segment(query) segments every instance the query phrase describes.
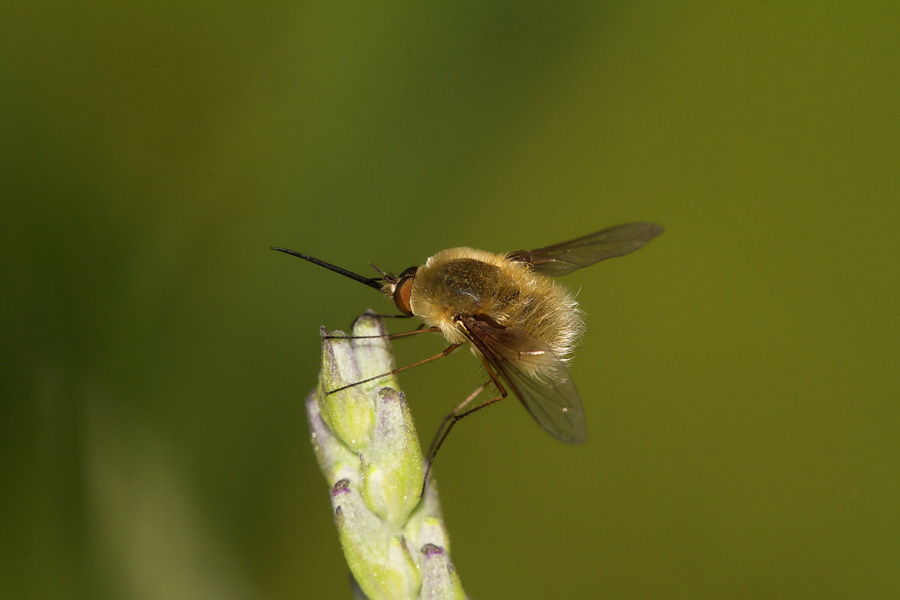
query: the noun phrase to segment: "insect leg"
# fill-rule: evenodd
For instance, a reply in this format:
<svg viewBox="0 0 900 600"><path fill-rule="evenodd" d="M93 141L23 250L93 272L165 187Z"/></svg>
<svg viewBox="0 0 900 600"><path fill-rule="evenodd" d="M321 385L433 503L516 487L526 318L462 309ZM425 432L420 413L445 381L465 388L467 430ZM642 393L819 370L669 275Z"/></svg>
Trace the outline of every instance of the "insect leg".
<svg viewBox="0 0 900 600"><path fill-rule="evenodd" d="M428 464L430 465L436 453L438 447L446 435L441 435L455 416L461 412L467 405L483 391L484 391L490 382L489 380L477 388L450 413L443 419L429 449L428 455L429 459Z"/></svg>
<svg viewBox="0 0 900 600"><path fill-rule="evenodd" d="M447 348L439 353L416 362L402 367L396 368L388 372L384 373L355 382L327 392L325 393L329 395L357 385L382 378L387 376L394 375L398 373L435 360L447 356L463 344L452 344ZM363 338L368 337L384 337L382 336L362 336ZM417 332L407 332L408 335ZM358 337L353 339L360 339Z"/></svg>
<svg viewBox="0 0 900 600"><path fill-rule="evenodd" d="M323 339L392 339L416 335L422 333L431 333L440 332L439 327L430 327L426 328L418 328L411 331L379 335L360 336L344 335L338 336L322 334Z"/></svg>
<svg viewBox="0 0 900 600"><path fill-rule="evenodd" d="M484 363L490 378L490 382L485 382L471 394L450 414L444 420L431 446L426 464L422 493L424 493L430 471L437 454L440 448L454 426L462 419L486 407L505 399L509 394L485 359ZM492 383L497 387L498 395L472 408L459 412L464 408L479 394L487 387L488 383Z"/></svg>

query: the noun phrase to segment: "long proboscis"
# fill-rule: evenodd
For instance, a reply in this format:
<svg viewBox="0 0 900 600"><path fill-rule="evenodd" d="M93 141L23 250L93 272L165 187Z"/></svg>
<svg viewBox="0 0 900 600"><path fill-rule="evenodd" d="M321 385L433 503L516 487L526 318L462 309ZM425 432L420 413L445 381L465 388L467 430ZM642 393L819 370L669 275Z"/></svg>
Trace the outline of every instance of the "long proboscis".
<svg viewBox="0 0 900 600"><path fill-rule="evenodd" d="M381 291L382 285L379 279L368 278L316 258L296 251L280 247L271 247L272 250L282 252L305 260L340 274Z"/></svg>

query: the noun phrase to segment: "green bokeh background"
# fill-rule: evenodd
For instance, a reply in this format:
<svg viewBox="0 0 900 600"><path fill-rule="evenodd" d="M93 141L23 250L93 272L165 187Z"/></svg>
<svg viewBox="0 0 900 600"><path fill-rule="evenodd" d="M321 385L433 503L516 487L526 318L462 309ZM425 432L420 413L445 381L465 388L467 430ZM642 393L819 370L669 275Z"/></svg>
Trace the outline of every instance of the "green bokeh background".
<svg viewBox="0 0 900 600"><path fill-rule="evenodd" d="M436 465L455 562L471 598L900 598L900 431L898 226L900 222L900 2L532 3L300 3L116 4L4 2L0 11L0 193L2 197L2 397L0 403L0 594L3 598L270 599L350 597L323 479L308 443L301 401L317 379L318 327L345 328L362 309L389 307L373 291L266 248L282 244L368 274L367 260L397 272L448 246L469 245L495 251L541 246L629 220L657 220L667 232L638 253L566 276L585 308L588 332L572 370L588 409L590 439L583 447L566 447L541 432L512 400L464 422L447 443ZM426 443L443 415L480 381L473 357L461 353L401 377ZM397 361L409 362L443 347L439 339L402 341Z"/></svg>

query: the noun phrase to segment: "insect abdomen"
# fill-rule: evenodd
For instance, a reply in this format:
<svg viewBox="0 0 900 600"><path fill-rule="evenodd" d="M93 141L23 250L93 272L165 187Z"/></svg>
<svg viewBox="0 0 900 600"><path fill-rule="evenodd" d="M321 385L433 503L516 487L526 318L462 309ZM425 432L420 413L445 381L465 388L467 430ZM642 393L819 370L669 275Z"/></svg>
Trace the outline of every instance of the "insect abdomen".
<svg viewBox="0 0 900 600"><path fill-rule="evenodd" d="M548 278L531 272L525 265L510 260L503 256L469 248L455 248L436 253L418 270L410 300L413 313L426 321L429 325L440 327L447 339L456 344L465 340L454 321L458 317L483 315L503 327L518 327L537 337L547 344L561 357L569 352L581 329L575 302L564 288L557 285Z"/></svg>

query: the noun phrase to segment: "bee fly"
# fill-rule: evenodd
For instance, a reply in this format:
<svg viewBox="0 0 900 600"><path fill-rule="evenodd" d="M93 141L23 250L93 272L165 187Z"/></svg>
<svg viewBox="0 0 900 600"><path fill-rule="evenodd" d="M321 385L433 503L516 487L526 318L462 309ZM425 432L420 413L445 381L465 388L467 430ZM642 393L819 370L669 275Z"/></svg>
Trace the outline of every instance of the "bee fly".
<svg viewBox="0 0 900 600"><path fill-rule="evenodd" d="M586 427L582 402L565 365L583 328L575 299L569 291L551 279L607 259L634 252L663 231L661 226L651 223L629 223L609 228L566 242L529 251L520 250L501 255L465 247L447 249L429 257L423 266L408 268L398 275L383 273L381 278L368 278L307 255L280 247L271 248L306 260L377 289L393 300L402 317L419 317L424 323L420 329L386 337L398 337L426 332L441 333L450 344L443 352L388 373L393 374L447 355L466 343L483 363L489 379L464 400L442 423L428 454L426 476L443 441L458 420L507 397L511 390L532 416L549 434L564 442L576 444L586 441ZM473 407L466 408L490 383L496 387L498 394Z"/></svg>

